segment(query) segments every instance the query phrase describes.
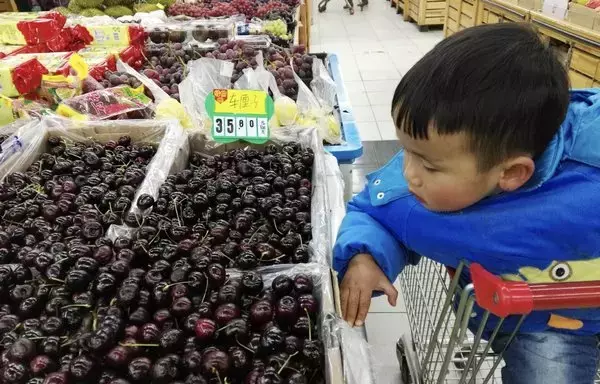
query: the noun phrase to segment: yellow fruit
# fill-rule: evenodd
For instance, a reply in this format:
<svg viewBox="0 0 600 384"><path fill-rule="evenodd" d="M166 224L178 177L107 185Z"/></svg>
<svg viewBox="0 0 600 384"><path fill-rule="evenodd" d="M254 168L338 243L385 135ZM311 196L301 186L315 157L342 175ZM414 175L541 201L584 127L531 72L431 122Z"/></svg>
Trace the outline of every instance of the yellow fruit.
<svg viewBox="0 0 600 384"><path fill-rule="evenodd" d="M277 118L281 125L285 126L293 124L296 120L298 116L298 108L295 102L290 98L286 96L278 97L274 104L274 111Z"/></svg>

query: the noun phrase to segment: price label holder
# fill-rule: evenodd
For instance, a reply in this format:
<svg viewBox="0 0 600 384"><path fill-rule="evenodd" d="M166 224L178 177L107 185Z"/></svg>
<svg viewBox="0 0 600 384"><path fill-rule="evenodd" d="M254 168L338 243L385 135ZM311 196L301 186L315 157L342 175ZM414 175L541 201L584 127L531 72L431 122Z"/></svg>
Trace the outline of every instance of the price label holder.
<svg viewBox="0 0 600 384"><path fill-rule="evenodd" d="M256 144L261 144L267 142L270 136L269 121L274 111L273 99L265 91L250 90L216 89L207 96L205 104L206 111L212 120L212 137L217 142L228 143L241 140Z"/></svg>

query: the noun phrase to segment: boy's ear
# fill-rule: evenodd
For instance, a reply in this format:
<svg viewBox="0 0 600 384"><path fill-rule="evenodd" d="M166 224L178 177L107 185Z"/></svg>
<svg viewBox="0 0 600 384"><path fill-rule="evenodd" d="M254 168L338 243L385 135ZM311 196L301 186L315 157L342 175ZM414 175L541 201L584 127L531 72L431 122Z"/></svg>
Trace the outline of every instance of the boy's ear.
<svg viewBox="0 0 600 384"><path fill-rule="evenodd" d="M517 156L519 157L511 158L504 163L503 168L498 185L503 191L508 192L516 190L525 184L532 176L535 170L535 164L532 158L528 156Z"/></svg>

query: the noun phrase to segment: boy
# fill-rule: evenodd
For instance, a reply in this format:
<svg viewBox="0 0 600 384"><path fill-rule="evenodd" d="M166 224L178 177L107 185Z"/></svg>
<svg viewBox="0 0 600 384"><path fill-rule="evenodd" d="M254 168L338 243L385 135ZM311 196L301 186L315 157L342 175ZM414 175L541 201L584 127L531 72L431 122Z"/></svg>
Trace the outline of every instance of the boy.
<svg viewBox="0 0 600 384"><path fill-rule="evenodd" d="M569 91L567 75L563 67L530 27L513 22L469 28L444 40L418 62L400 81L392 101L392 114L403 149L383 168L369 175L366 188L350 202L334 250L334 266L341 274L341 301L344 318L352 325L363 325L373 292L385 292L391 305L396 305L397 292L391 283L407 264L417 264L420 254L455 268L461 260L480 263L490 272L508 279L538 282L590 281L600 279L600 90ZM600 329L600 309L535 312L529 315L504 355L503 382L511 384L592 384L599 358L597 333ZM506 342L516 319L508 317L492 347L498 352ZM466 272L461 285L469 278Z"/></svg>

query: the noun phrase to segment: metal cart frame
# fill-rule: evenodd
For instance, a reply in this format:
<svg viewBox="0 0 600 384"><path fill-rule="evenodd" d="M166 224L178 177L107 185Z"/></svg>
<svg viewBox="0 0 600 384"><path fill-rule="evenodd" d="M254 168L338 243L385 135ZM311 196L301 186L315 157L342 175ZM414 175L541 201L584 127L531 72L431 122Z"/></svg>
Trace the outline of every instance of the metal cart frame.
<svg viewBox="0 0 600 384"><path fill-rule="evenodd" d="M456 383L501 383L498 367L503 364L502 355L518 331L525 317L533 311L600 307L600 281L544 284L529 284L522 282L505 281L489 273L479 264L467 265L463 262L454 270L445 267L429 259L424 258L415 266L408 266L401 275L401 288L406 303L411 332L400 339L397 345L397 353L403 384ZM518 315L518 321L503 350L496 354L491 349L492 343L501 329L503 322L510 315ZM487 340L482 339L491 314L499 318ZM470 270L472 282L462 289L459 283L460 276L466 267ZM468 328L469 319L474 315L481 317L478 328L473 334ZM475 302L484 313L474 313ZM596 383L600 383L600 376L596 375Z"/></svg>

